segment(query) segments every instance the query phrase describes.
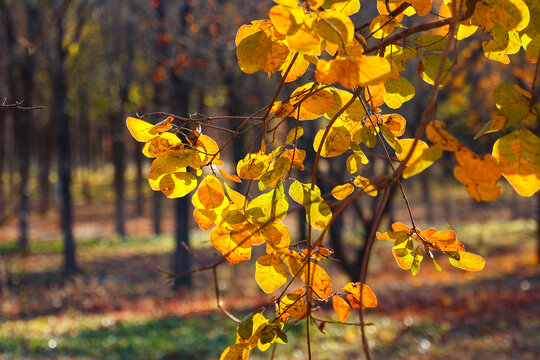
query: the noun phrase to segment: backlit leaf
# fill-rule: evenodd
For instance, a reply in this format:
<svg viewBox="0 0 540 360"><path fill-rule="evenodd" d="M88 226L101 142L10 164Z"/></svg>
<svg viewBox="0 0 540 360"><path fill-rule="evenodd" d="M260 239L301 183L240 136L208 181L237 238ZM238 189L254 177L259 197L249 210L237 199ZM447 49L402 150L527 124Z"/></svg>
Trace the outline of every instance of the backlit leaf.
<svg viewBox="0 0 540 360"><path fill-rule="evenodd" d="M210 232L210 241L219 252L225 256L228 262L232 265L242 261L250 260L251 256L251 237L253 233L243 228L235 229L231 229L221 223Z"/></svg>
<svg viewBox="0 0 540 360"><path fill-rule="evenodd" d="M349 131L345 127L341 126L334 126L330 128L324 141L320 154L324 157L333 157L338 156L342 154L350 148L350 139L351 137ZM325 132L325 129L320 129L317 133L313 141L314 150L318 151L323 136Z"/></svg>
<svg viewBox="0 0 540 360"><path fill-rule="evenodd" d="M197 185L197 179L193 175L188 172L176 172L171 174L167 174L162 177L159 182L159 187L162 192L169 198L176 198L185 196L193 190L194 190Z"/></svg>
<svg viewBox="0 0 540 360"><path fill-rule="evenodd" d="M363 308L372 308L377 306L377 299L374 293L368 285L357 282L358 283L351 283L346 284L343 290L348 292L352 295L348 295L347 298L353 308L360 308L360 304Z"/></svg>
<svg viewBox="0 0 540 360"><path fill-rule="evenodd" d="M317 229L322 231L328 226L332 218L332 214L329 205L321 198L320 191L317 186L311 191L311 184L303 184L295 180L291 185L289 189L289 194L293 200L305 207L306 211L306 218L311 225Z"/></svg>
<svg viewBox="0 0 540 360"><path fill-rule="evenodd" d="M321 299L327 299L331 295L332 291L331 282L331 278L323 268L317 264L313 263L310 263L310 273L308 279L308 270L306 266L302 274L302 279L306 284L310 278L309 282L315 296Z"/></svg>
<svg viewBox="0 0 540 360"><path fill-rule="evenodd" d="M464 146L458 140L444 129L444 124L442 121L434 120L429 123L426 128L426 137L432 142L439 145L443 150L455 152Z"/></svg>
<svg viewBox="0 0 540 360"><path fill-rule="evenodd" d="M354 180L354 184L355 186L363 189L365 193L366 193L371 196L377 196L378 191L374 185L370 183L369 179L366 178L361 176L357 176Z"/></svg>
<svg viewBox="0 0 540 360"><path fill-rule="evenodd" d="M282 314L282 318L290 316L295 319L304 319L307 313L307 308L302 298L304 296L303 289L301 288L290 294L285 295L280 302L280 312L278 315Z"/></svg>
<svg viewBox="0 0 540 360"><path fill-rule="evenodd" d="M390 17L386 15L379 15L371 21L369 29L372 34L374 38L379 39L383 38L389 35L396 29L403 26L397 20Z"/></svg>
<svg viewBox="0 0 540 360"><path fill-rule="evenodd" d="M184 147L181 141L176 135L169 132L165 132L147 141L143 148L142 152L146 156L150 158L160 157L164 157L171 153L181 151Z"/></svg>
<svg viewBox="0 0 540 360"><path fill-rule="evenodd" d="M463 251L464 252L459 252L459 260L455 259L456 258L449 257L450 262L453 266L469 271L479 271L483 269L485 265L485 260L478 255Z"/></svg>
<svg viewBox="0 0 540 360"><path fill-rule="evenodd" d="M423 141L419 140L416 145L412 154L412 155L406 164L408 166L403 173L403 178L407 178L416 175L431 165L442 156L442 150L440 146L436 145L430 147ZM412 148L415 139L399 139L398 141L402 147L402 151L396 154L401 161L404 161Z"/></svg>
<svg viewBox="0 0 540 360"><path fill-rule="evenodd" d="M359 0L333 0L332 3L332 9L338 12L348 16L355 14L360 10L361 6L361 4Z"/></svg>
<svg viewBox="0 0 540 360"><path fill-rule="evenodd" d="M423 255L421 251L421 250L419 245L416 249L413 262L411 268L411 273L414 277L415 276L419 273L420 269L420 265L423 259Z"/></svg>
<svg viewBox="0 0 540 360"><path fill-rule="evenodd" d="M540 189L540 138L524 127L515 130L511 133L497 140L494 145L493 150L493 155L496 159L503 175L510 183L519 195L524 196L531 196Z"/></svg>
<svg viewBox="0 0 540 360"><path fill-rule="evenodd" d="M351 194L354 190L354 186L350 184L342 184L344 185L339 185L333 188L331 192L334 197L338 200L342 200L344 199Z"/></svg>
<svg viewBox="0 0 540 360"><path fill-rule="evenodd" d="M287 272L285 266L278 255L268 254L258 258L256 262L256 270L255 277L257 282L263 291L270 294L287 282Z"/></svg>
<svg viewBox="0 0 540 360"><path fill-rule="evenodd" d="M422 70L421 76L423 80L432 85L434 85L434 81L441 59L441 54L425 54L423 57L421 62L423 71ZM449 58L445 58L441 75L441 86L447 83L450 78L450 71L452 67L452 63Z"/></svg>
<svg viewBox="0 0 540 360"><path fill-rule="evenodd" d="M331 43L344 47L353 40L354 34L354 25L347 15L336 11L325 11L319 13L319 17L315 23L314 28L320 37Z"/></svg>
<svg viewBox="0 0 540 360"><path fill-rule="evenodd" d="M347 302L337 295L332 296L332 302L333 308L337 314L340 322L342 322L346 321L349 315L350 311L350 306Z"/></svg>
<svg viewBox="0 0 540 360"><path fill-rule="evenodd" d="M197 191L198 198L205 208L212 209L217 207L222 204L224 197L224 191L220 181L216 177L209 175L204 178L202 182L201 182Z"/></svg>
<svg viewBox="0 0 540 360"><path fill-rule="evenodd" d="M219 360L247 360L251 352L251 350L248 343L236 343L226 348L222 353Z"/></svg>
<svg viewBox="0 0 540 360"><path fill-rule="evenodd" d="M269 192L261 194L250 202L247 209L247 214L250 218L250 221L256 224L264 224L268 222L279 222L283 220L287 213L289 204L288 203L288 199L284 193L282 184L281 183Z"/></svg>
<svg viewBox="0 0 540 360"><path fill-rule="evenodd" d="M146 142L159 135L160 132L168 130L172 126L171 122L173 118L168 118L166 123L163 123L159 128L145 121L131 117L127 117L126 122L127 126L132 136L138 141L142 142Z"/></svg>
<svg viewBox="0 0 540 360"><path fill-rule="evenodd" d="M494 158L489 155L485 155L483 159L478 156L468 149L463 147L455 153L458 164L454 170L454 175L456 179L465 185L467 193L477 201L491 201L497 198L501 192L501 187L496 185L497 180L501 177L501 172Z"/></svg>
<svg viewBox="0 0 540 360"><path fill-rule="evenodd" d="M412 6L416 12L419 16L423 16L428 15L432 8L432 0L412 0Z"/></svg>
<svg viewBox="0 0 540 360"><path fill-rule="evenodd" d="M324 89L320 89L312 83L308 83L296 89L291 96L291 104L295 105L299 103L299 111L297 110L293 111L292 116L301 120L310 120L318 118L331 109L334 104L334 97L330 91Z"/></svg>
<svg viewBox="0 0 540 360"><path fill-rule="evenodd" d="M412 84L405 78L400 76L397 80L391 77L386 80L384 84L384 96L383 94L384 101L389 108L395 109L399 108L404 102L408 101L413 98L415 94L415 90Z"/></svg>

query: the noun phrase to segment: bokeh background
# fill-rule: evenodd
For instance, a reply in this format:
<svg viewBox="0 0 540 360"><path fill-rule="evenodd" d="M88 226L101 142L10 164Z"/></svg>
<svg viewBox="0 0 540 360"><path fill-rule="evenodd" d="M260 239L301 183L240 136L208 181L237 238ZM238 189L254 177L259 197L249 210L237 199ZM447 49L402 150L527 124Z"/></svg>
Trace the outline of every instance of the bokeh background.
<svg viewBox="0 0 540 360"><path fill-rule="evenodd" d="M205 262L220 259L205 233L193 222L190 198L172 200L150 190L146 178L152 161L141 154L142 144L129 137L124 118L150 112L169 112L182 116L248 116L268 104L280 80L265 74L244 75L237 67L234 39L238 27L251 20L265 18L273 1L207 0L0 0L0 103L13 104L24 99L22 106L44 106L38 110L0 108L0 358L139 359L214 359L235 339L235 324L218 311L211 274L203 272L171 282L162 270L178 273L199 266L179 243L184 242ZM477 204L453 177L454 160L448 156L423 173L403 182L420 228L454 229L468 249L485 257L487 264L481 273L468 273L448 266L445 258L438 259L444 270L438 273L426 259L418 277L397 268L388 243L376 242L367 281L380 299L378 308L367 311L369 340L376 359L540 359L540 270L538 263L540 196L520 199L502 179L502 195L494 202ZM482 34L476 39L464 41L458 49L461 63L439 98L437 118L446 122L449 131L477 153L489 153L496 134L471 140L496 111L490 92L505 80L529 90L535 68L520 55L513 56L511 66L503 67L485 59L481 46ZM348 211L330 233L336 252L328 264L336 283L354 280L358 275L358 262L376 200L362 199ZM254 263L234 266L223 265L218 268L222 305L240 318L258 309L270 300L254 282ZM358 327L327 324L321 332L314 328L314 353L318 359L360 359L362 352ZM415 64L406 71L417 95L398 111L407 119L410 133L421 116L430 86L417 78ZM297 326L289 331L290 344L276 348L275 359L305 359L305 326ZM226 149L221 157L231 168L251 147L256 133L249 132ZM385 213L384 228L394 221L408 222L407 210L399 192L395 192ZM294 239L305 239L305 223L301 214L286 220ZM376 13L376 1L364 1L361 13L351 18L359 26ZM343 164L322 161L322 170L329 178L343 175ZM384 159L374 158L361 173L368 177L384 169ZM312 77L310 71L299 80L285 86L284 95ZM229 140L227 133L208 130L220 145ZM215 124L233 130L239 120L229 119ZM320 318L335 318L330 308L322 307ZM145 118L153 124L166 118L165 114ZM253 358L269 358L270 354L254 352Z"/></svg>

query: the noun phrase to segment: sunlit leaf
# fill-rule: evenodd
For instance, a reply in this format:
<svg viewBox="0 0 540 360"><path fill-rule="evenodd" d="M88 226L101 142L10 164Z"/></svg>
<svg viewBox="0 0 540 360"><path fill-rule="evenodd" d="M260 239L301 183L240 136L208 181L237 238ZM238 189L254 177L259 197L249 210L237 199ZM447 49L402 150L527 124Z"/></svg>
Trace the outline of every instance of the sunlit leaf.
<svg viewBox="0 0 540 360"><path fill-rule="evenodd" d="M298 110L293 111L292 116L301 120L310 120L318 118L331 109L334 104L334 97L331 92L325 89L321 89L312 83L308 83L296 89L291 96L291 104L295 105L298 104Z"/></svg>
<svg viewBox="0 0 540 360"><path fill-rule="evenodd" d="M314 263L310 263L310 272L308 277L308 270L307 266L305 267L301 277L303 282L307 283L308 279L311 286L313 292L315 296L321 299L326 299L332 294L331 279L327 273L322 267Z"/></svg>
<svg viewBox="0 0 540 360"><path fill-rule="evenodd" d="M256 224L264 224L268 222L279 222L283 220L287 213L289 204L287 196L284 194L282 185L281 183L269 192L261 194L250 202L247 209L247 214L250 218L250 221Z"/></svg>
<svg viewBox="0 0 540 360"><path fill-rule="evenodd" d="M412 6L416 12L419 16L423 16L428 15L432 8L432 0L412 0Z"/></svg>
<svg viewBox="0 0 540 360"><path fill-rule="evenodd" d="M301 287L292 293L286 295L281 299L280 304L280 311L277 316L281 315L284 321L286 317L290 316L295 319L304 319L307 313L307 308L303 300L304 293Z"/></svg>
<svg viewBox="0 0 540 360"><path fill-rule="evenodd" d="M436 145L430 147L424 142L419 139L410 158L406 163L407 167L403 173L403 178L407 178L415 175L421 172L431 165L442 156L442 150L440 146ZM401 161L405 161L406 158L411 150L414 143L414 139L400 139L397 141L401 144L402 151L396 154Z"/></svg>
<svg viewBox="0 0 540 360"><path fill-rule="evenodd" d="M365 193L366 193L371 196L377 196L378 191L377 190L375 186L366 178L361 176L357 176L354 180L354 184L355 186L363 189Z"/></svg>
<svg viewBox="0 0 540 360"><path fill-rule="evenodd" d="M414 97L415 93L415 89L411 83L405 78L400 76L397 80L391 77L386 80L384 84L384 93L383 97L384 101L389 108L396 109L400 107L404 102L408 101Z"/></svg>
<svg viewBox="0 0 540 360"><path fill-rule="evenodd" d="M478 255L463 251L464 252L459 252L459 260L449 256L450 263L454 266L468 271L479 271L483 269L485 265L485 260Z"/></svg>
<svg viewBox="0 0 540 360"><path fill-rule="evenodd" d="M333 308L337 314L340 322L342 322L346 321L349 315L350 311L350 306L347 302L337 295L332 296L332 302Z"/></svg>
<svg viewBox="0 0 540 360"><path fill-rule="evenodd" d="M305 207L306 211L306 217L309 223L318 230L324 230L329 225L332 215L329 205L321 198L320 191L316 185L313 191L310 184L303 184L295 180L291 185L289 189L289 194L293 200Z"/></svg>
<svg viewBox="0 0 540 360"><path fill-rule="evenodd" d="M423 259L423 255L421 251L420 246L419 245L416 249L413 261L411 268L411 273L414 277L415 276L419 273L420 269L420 265Z"/></svg>
<svg viewBox="0 0 540 360"><path fill-rule="evenodd" d="M345 15L349 16L355 14L360 10L361 6L361 4L359 0L333 0L332 3L332 9Z"/></svg>
<svg viewBox="0 0 540 360"><path fill-rule="evenodd" d="M205 208L212 209L217 207L222 204L224 197L224 191L220 181L216 177L209 175L204 178L202 182L201 182L197 191L198 198Z"/></svg>
<svg viewBox="0 0 540 360"><path fill-rule="evenodd" d="M280 253L289 247L291 240L290 232L287 226L282 223L270 223L265 225L260 228L260 232L262 237L267 243L267 253L269 254L275 252Z"/></svg>
<svg viewBox="0 0 540 360"><path fill-rule="evenodd" d="M396 29L403 26L397 20L386 15L379 15L372 20L369 27L370 31L373 35L374 38L379 39L386 37L392 33Z"/></svg>
<svg viewBox="0 0 540 360"><path fill-rule="evenodd" d="M501 192L501 187L496 185L497 180L501 177L501 172L494 158L489 155L485 155L484 158L481 158L466 148L462 148L455 153L458 164L454 170L454 175L456 179L465 185L467 193L477 201L491 201L497 198Z"/></svg>
<svg viewBox="0 0 540 360"><path fill-rule="evenodd" d="M165 132L147 141L143 148L142 152L146 156L150 158L160 157L164 157L171 153L181 151L184 147L184 146L179 138L174 134L167 132Z"/></svg>
<svg viewBox="0 0 540 360"><path fill-rule="evenodd" d="M425 54L423 57L421 62L423 70L421 74L422 79L431 85L434 85L434 82L441 59L441 54ZM445 85L449 81L450 77L450 71L452 67L452 63L449 58L445 58L441 75L441 86Z"/></svg>
<svg viewBox="0 0 540 360"><path fill-rule="evenodd" d="M210 233L210 240L216 249L225 256L228 262L232 265L242 261L250 260L251 256L251 238L253 235L252 229L240 227L236 229L229 229L226 225L220 224L213 229Z"/></svg>
<svg viewBox="0 0 540 360"><path fill-rule="evenodd" d="M162 192L169 198L176 198L185 196L195 189L197 185L197 179L193 175L188 172L176 172L171 174L167 174L160 178L159 183L159 187Z"/></svg>
<svg viewBox="0 0 540 360"><path fill-rule="evenodd" d="M270 294L287 282L287 272L285 266L278 255L268 254L258 258L256 262L256 270L255 277L257 282L263 291Z"/></svg>
<svg viewBox="0 0 540 360"><path fill-rule="evenodd" d="M426 128L426 135L429 140L434 143L439 145L443 150L451 151L455 152L464 146L453 136L444 129L444 124L442 121L434 120L429 123Z"/></svg>
<svg viewBox="0 0 540 360"><path fill-rule="evenodd" d="M351 136L349 132L345 127L341 126L332 126L328 132L320 152L321 156L326 157L333 157L338 156L342 154L350 148L350 140ZM313 141L313 146L315 151L318 151L326 129L320 129L317 133Z"/></svg>
<svg viewBox="0 0 540 360"><path fill-rule="evenodd" d="M503 175L510 183L519 195L524 196L531 196L540 189L540 139L533 133L524 127L515 130L511 133L497 140L494 145L493 150L493 155L496 159Z"/></svg>
<svg viewBox="0 0 540 360"><path fill-rule="evenodd" d="M334 197L338 200L342 200L344 199L351 194L354 190L354 186L350 184L342 184L344 185L339 185L333 188L331 192Z"/></svg>
<svg viewBox="0 0 540 360"><path fill-rule="evenodd" d="M220 356L220 360L244 360L248 359L249 355L250 355L251 351L249 344L243 343L238 343L230 346L225 349Z"/></svg>
<svg viewBox="0 0 540 360"><path fill-rule="evenodd" d="M157 136L162 132L167 130L172 127L171 121L174 119L170 117L163 122L155 126L145 121L131 117L127 117L126 122L127 126L132 136L138 141L142 142L146 142Z"/></svg>
<svg viewBox="0 0 540 360"><path fill-rule="evenodd" d="M359 282L355 283L351 282L346 285L343 290L350 293L347 297L350 303L351 307L356 308L360 308L361 305L363 309L364 308L372 308L377 306L377 299L374 293L368 285L360 283Z"/></svg>
<svg viewBox="0 0 540 360"><path fill-rule="evenodd" d="M354 25L347 15L336 11L325 11L319 13L319 17L315 23L314 28L320 37L327 41L344 47L353 40L355 30Z"/></svg>

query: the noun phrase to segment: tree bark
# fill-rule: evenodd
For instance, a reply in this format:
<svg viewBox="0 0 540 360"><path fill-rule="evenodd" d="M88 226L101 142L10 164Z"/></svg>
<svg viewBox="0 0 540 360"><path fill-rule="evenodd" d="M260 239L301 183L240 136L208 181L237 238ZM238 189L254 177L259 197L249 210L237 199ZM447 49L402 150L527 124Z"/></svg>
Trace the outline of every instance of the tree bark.
<svg viewBox="0 0 540 360"><path fill-rule="evenodd" d="M126 237L125 220L126 220L125 209L125 148L123 132L124 126L123 122L121 120L122 116L118 114L113 114L109 122L111 126L112 148L112 152L111 156L114 167L114 178L115 202L115 226L117 234L122 237Z"/></svg>
<svg viewBox="0 0 540 360"><path fill-rule="evenodd" d="M62 45L64 30L62 21L58 21L56 25L57 27L57 48L59 59L58 66L55 72L53 81L54 95L56 102L54 111L56 111L58 124L57 128L58 150L58 166L60 190L61 216L61 227L63 236L64 250L64 271L68 276L79 271L77 264L75 252L75 243L72 230L73 217L72 210L71 183L70 121L66 111L67 88L66 79L66 74L64 68L64 62L66 57L66 53Z"/></svg>

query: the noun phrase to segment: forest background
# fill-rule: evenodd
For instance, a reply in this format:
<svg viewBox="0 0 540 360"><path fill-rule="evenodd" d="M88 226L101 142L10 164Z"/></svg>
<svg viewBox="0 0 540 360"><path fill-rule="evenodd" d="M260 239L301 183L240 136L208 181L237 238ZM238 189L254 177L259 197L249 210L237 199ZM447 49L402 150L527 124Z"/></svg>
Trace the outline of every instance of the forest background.
<svg viewBox="0 0 540 360"><path fill-rule="evenodd" d="M180 243L186 242L206 260L218 256L193 220L190 200L168 200L159 192L152 192L146 181L151 162L141 154L142 146L130 137L125 125L125 117L156 111L198 116L249 115L269 103L280 79L260 73L248 76L238 69L234 40L238 27L252 19L265 18L273 2L224 0L158 1L0 0L0 287L1 293L0 356L12 357L125 358L156 358L165 359L216 358L233 339L235 325L218 312L211 276L204 273L178 279L172 287L162 270L178 273L190 268L194 260ZM470 274L456 270L439 273L426 266L417 278L397 268L383 245L376 244L370 284L380 298L378 310L368 314L368 331L376 358L457 358L534 359L539 356L540 317L535 307L540 297L538 254L540 195L521 199L504 183L501 197L492 203L475 203L452 176L453 160L447 159L409 181L404 181L420 227L440 225L456 230L488 262L483 273ZM485 59L479 41L468 48L462 70L441 93L437 111L438 119L452 125L447 129L478 153L486 153L496 137L488 134L473 142L473 137L497 111L489 95L499 82L511 81L529 89L535 65L519 66L520 71L511 71ZM254 273L253 263L237 267L219 267L223 306L241 317L269 300L256 286L246 288L237 275ZM349 358L361 353L357 329L327 325L326 334L316 335L317 358ZM358 218L370 212L370 206L350 211L338 234L347 250L361 245L367 224ZM414 75L415 97L400 110L412 124L420 119L430 87ZM237 163L251 147L250 132L221 155L224 162ZM276 358L306 357L301 327L291 344L283 346ZM395 192L383 226L404 217L407 209ZM335 276L348 277L355 272L338 262L331 266ZM302 214L288 226L302 238ZM365 2L361 10L376 15L376 5ZM223 119L218 126L234 128L234 119ZM221 131L209 132L220 143ZM526 64L524 55L511 61Z"/></svg>

